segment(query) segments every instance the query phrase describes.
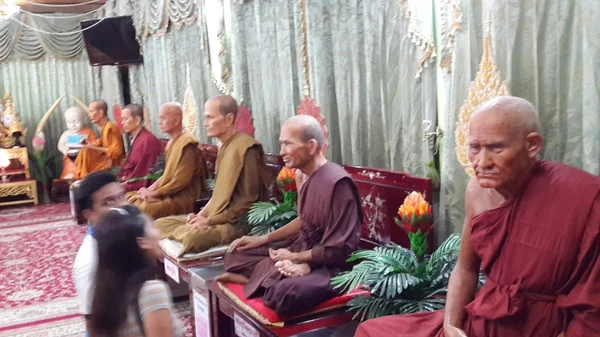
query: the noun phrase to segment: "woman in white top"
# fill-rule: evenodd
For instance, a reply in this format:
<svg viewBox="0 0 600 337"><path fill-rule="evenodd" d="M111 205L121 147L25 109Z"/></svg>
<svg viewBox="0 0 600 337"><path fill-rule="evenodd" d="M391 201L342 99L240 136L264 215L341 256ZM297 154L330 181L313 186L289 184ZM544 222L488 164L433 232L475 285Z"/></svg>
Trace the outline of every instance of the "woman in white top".
<svg viewBox="0 0 600 337"><path fill-rule="evenodd" d="M95 228L95 236L98 243L98 270L96 276L96 286L92 308L91 337L179 337L183 336L181 323L174 314L169 287L165 282L156 279L157 272L156 261L161 257L162 252L158 245L158 233L151 219L141 213L136 206L127 205L120 208L111 209L99 222Z"/></svg>

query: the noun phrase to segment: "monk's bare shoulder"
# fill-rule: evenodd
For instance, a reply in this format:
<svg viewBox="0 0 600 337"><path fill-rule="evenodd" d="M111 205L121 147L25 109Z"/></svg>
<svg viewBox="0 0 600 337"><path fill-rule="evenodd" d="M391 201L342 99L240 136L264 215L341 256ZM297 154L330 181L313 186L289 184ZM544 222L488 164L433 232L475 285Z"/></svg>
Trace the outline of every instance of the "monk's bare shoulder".
<svg viewBox="0 0 600 337"><path fill-rule="evenodd" d="M465 193L465 212L472 218L484 212L498 207L505 199L494 189L480 187L478 180L474 177L472 177L467 185Z"/></svg>

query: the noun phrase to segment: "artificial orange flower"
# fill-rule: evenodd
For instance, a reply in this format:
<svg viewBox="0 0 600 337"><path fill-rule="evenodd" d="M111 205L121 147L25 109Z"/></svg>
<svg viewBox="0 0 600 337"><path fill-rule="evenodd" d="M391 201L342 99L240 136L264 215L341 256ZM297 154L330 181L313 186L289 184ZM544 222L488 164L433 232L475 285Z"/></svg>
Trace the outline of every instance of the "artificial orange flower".
<svg viewBox="0 0 600 337"><path fill-rule="evenodd" d="M277 178L277 182L281 189L286 192L291 191L295 191L297 190L295 177L295 173L296 169L294 168L290 169L290 168L283 167L279 173Z"/></svg>

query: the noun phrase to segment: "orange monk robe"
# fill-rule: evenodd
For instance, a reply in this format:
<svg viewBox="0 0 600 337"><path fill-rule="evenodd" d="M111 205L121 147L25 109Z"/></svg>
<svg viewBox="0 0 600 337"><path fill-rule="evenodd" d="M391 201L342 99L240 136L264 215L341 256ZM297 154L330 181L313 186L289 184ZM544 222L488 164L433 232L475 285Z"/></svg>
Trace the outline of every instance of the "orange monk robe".
<svg viewBox="0 0 600 337"><path fill-rule="evenodd" d="M126 194L127 200L155 219L168 216L194 212L194 202L201 197L206 190L206 186L205 181L208 176L208 173L205 160L199 146L199 141L189 133L184 133L173 140L166 153L165 169L163 174L158 183L156 191L160 200L153 202L146 202L139 199L137 190Z"/></svg>
<svg viewBox="0 0 600 337"><path fill-rule="evenodd" d="M70 174L74 177L77 177L78 171L77 167L73 161L69 157L65 155L63 158L63 169L62 173L60 177L62 180L66 176ZM95 142L97 138L93 130L84 126L80 131L79 135L87 137L87 142Z"/></svg>
<svg viewBox="0 0 600 337"><path fill-rule="evenodd" d="M115 166L119 166L124 158L124 150L122 136L120 131L116 125L109 120L102 129L100 138L89 144L91 145L108 149L106 153L87 147L82 148L75 161L75 165L79 172L78 177L84 177L90 173L102 170L108 170Z"/></svg>

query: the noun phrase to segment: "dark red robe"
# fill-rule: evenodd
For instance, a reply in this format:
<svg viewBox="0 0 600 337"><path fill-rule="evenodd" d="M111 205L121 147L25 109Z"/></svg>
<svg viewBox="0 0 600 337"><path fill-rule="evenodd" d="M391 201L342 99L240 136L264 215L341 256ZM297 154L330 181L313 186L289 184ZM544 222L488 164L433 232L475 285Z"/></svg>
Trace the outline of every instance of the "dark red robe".
<svg viewBox="0 0 600 337"><path fill-rule="evenodd" d="M149 171L155 163L157 159L163 152L163 148L161 142L150 132L144 128L142 128L138 135L132 141L130 151L125 161L117 175L123 181L133 178L140 178L148 175ZM142 180L129 183L124 184L126 191L136 191L145 186L146 182Z"/></svg>
<svg viewBox="0 0 600 337"><path fill-rule="evenodd" d="M495 209L483 213L473 218L471 225L471 238L474 250L481 259L481 267L486 276L487 283L479 290L474 300L466 306L467 317L463 327L468 337L557 337L563 330L566 337L583 337L600 336L600 224L600 178L567 165L549 162L539 162L526 182L521 192ZM365 337L444 336L442 329L444 311L402 316L389 316L367 321L359 325L356 336Z"/></svg>
<svg viewBox="0 0 600 337"><path fill-rule="evenodd" d="M225 271L241 274L250 279L243 291L248 298L262 296L263 302L281 316L290 316L308 311L319 304L338 295L330 284L330 278L348 267L346 261L350 254L357 249L360 238L360 227L362 223L362 212L359 195L356 186L345 170L339 165L328 162L311 175L304 184L299 195L299 213L303 223L297 236L273 248L286 248L293 252L312 250L311 274L303 277L286 278L281 275L274 266L275 261L270 259L267 246L254 249L225 255Z"/></svg>

